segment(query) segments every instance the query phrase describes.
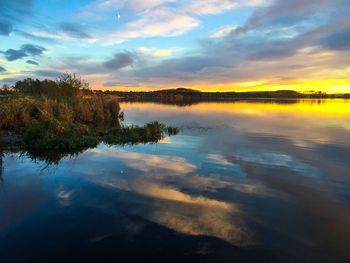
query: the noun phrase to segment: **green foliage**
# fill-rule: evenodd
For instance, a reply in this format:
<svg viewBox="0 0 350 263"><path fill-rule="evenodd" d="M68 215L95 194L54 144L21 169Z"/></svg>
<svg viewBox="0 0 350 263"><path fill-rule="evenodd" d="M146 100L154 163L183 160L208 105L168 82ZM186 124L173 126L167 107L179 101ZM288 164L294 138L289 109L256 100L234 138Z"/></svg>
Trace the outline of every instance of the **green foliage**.
<svg viewBox="0 0 350 263"><path fill-rule="evenodd" d="M162 124L158 122L152 122L142 126L137 126L137 125L117 127L107 130L103 135L103 141L109 144L126 144L147 143L155 143L162 139L167 134L169 134L167 130L177 130L176 128L166 127ZM174 135L175 133L171 134Z"/></svg>
<svg viewBox="0 0 350 263"><path fill-rule="evenodd" d="M100 142L104 142L111 145L118 144L118 145L144 143L156 143L166 135L171 130L173 135L177 128L167 127L157 122L149 123L143 126L120 126L97 132L90 130L83 134L81 128L73 124L61 123L56 120L43 120L33 125L24 133L23 146L31 150L53 151L62 152L69 152L85 148L94 147Z"/></svg>
<svg viewBox="0 0 350 263"><path fill-rule="evenodd" d="M35 124L28 128L24 135L23 143L26 148L31 149L41 150L48 151L70 151L89 147L93 147L97 145L100 140L96 137L91 135L89 136L82 134L80 129L76 125L68 124L63 122L59 122L54 119L52 120L43 120Z"/></svg>

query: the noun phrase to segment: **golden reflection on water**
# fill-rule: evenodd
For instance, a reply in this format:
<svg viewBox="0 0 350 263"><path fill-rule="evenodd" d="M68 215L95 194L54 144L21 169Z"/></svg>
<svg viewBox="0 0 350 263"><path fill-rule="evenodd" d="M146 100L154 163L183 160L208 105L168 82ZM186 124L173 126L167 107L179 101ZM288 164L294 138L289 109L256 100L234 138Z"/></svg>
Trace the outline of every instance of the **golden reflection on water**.
<svg viewBox="0 0 350 263"><path fill-rule="evenodd" d="M242 114L262 115L267 116L271 113L279 113L279 112L302 115L320 115L324 117L334 117L338 115L344 117L350 118L350 100L342 99L327 99L321 100L306 99L302 100L286 100L282 101L274 100L256 100L225 102L211 102L201 103L184 106L178 106L177 109L183 108L185 111L187 110L204 113L209 112L244 113ZM126 110L129 106L136 107L141 111L146 110L147 112L150 108L154 111L166 111L167 109L171 110L175 109L173 105L168 105L153 103L121 103L121 108Z"/></svg>
<svg viewBox="0 0 350 263"><path fill-rule="evenodd" d="M350 131L350 100L338 99L314 100L309 99L307 100L288 100L283 102L275 100L263 101L265 100L257 100L226 102L217 102L201 103L183 107L170 105L164 105L152 103L122 103L121 108L126 112L126 116L135 116L145 114L148 116L154 116L150 119L159 119L173 123L190 122L196 121L215 126L220 125L236 125L235 129L242 132L266 134L274 134L290 138L296 145L309 147L311 142L318 143L328 143L336 141L347 144L350 143L347 136Z"/></svg>
<svg viewBox="0 0 350 263"><path fill-rule="evenodd" d="M350 118L350 100L342 100L336 99L332 100L310 100L286 101L286 103L274 103L274 101L268 101L268 103L260 102L256 100L249 102L223 103L210 103L195 105L191 108L202 112L213 111L217 111L237 113L241 113L267 116L272 113L281 113L295 115L313 115L325 117L331 117L340 116Z"/></svg>
<svg viewBox="0 0 350 263"><path fill-rule="evenodd" d="M198 112L237 112L235 113L241 112L249 114L261 114L265 115L272 112L290 112L302 114L329 115L338 115L350 117L350 100L342 99L331 99L317 100L313 99L293 100L285 100L281 101L277 100L264 100L252 100L225 102L208 102L195 104L184 106L179 106L176 108L183 108L189 110L194 110ZM140 109L150 109L150 105L154 111L160 110L173 109L174 105L169 105L153 103L121 103L121 108L124 109L130 106L139 108Z"/></svg>

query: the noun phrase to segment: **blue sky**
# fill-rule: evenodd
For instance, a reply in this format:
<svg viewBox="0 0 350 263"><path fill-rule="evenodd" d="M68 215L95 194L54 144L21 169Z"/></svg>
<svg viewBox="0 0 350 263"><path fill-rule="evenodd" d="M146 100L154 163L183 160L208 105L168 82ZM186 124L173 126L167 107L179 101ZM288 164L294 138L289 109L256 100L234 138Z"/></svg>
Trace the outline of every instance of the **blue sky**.
<svg viewBox="0 0 350 263"><path fill-rule="evenodd" d="M252 90L273 89L324 90L333 92L350 90L349 74L350 70L350 0L205 0L96 0L92 1L40 0L0 0L0 84L11 84L26 77L54 78L65 72L75 73L91 83L92 88L104 89L142 90L185 87L206 90Z"/></svg>

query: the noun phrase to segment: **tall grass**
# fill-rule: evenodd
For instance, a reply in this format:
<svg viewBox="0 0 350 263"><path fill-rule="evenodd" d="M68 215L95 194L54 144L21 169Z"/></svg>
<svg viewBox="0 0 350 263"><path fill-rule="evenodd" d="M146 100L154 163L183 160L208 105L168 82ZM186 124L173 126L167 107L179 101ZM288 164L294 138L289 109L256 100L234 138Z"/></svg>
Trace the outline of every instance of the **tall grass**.
<svg viewBox="0 0 350 263"><path fill-rule="evenodd" d="M55 132L61 133L63 129L73 123L79 126L86 125L85 129L88 129L92 127L104 128L108 127L119 126L118 118L120 109L119 103L115 100L107 97L83 98L75 98L67 102L59 102L55 100L43 98L36 98L28 96L16 98L1 102L0 107L0 129L21 133L41 121L46 120L51 122L55 127Z"/></svg>

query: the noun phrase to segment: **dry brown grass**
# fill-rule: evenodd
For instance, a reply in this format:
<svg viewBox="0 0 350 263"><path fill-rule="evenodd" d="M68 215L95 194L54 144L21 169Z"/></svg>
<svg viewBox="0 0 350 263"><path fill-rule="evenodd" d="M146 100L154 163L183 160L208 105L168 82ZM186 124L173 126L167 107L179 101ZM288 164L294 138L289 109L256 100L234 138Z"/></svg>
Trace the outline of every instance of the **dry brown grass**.
<svg viewBox="0 0 350 263"><path fill-rule="evenodd" d="M72 123L96 127L103 127L119 125L118 120L120 107L117 101L107 97L98 96L90 98L75 98L69 101L61 102L42 98L26 97L16 98L0 102L0 130L7 130L17 132L22 131L41 120L50 120L59 123L69 124Z"/></svg>

